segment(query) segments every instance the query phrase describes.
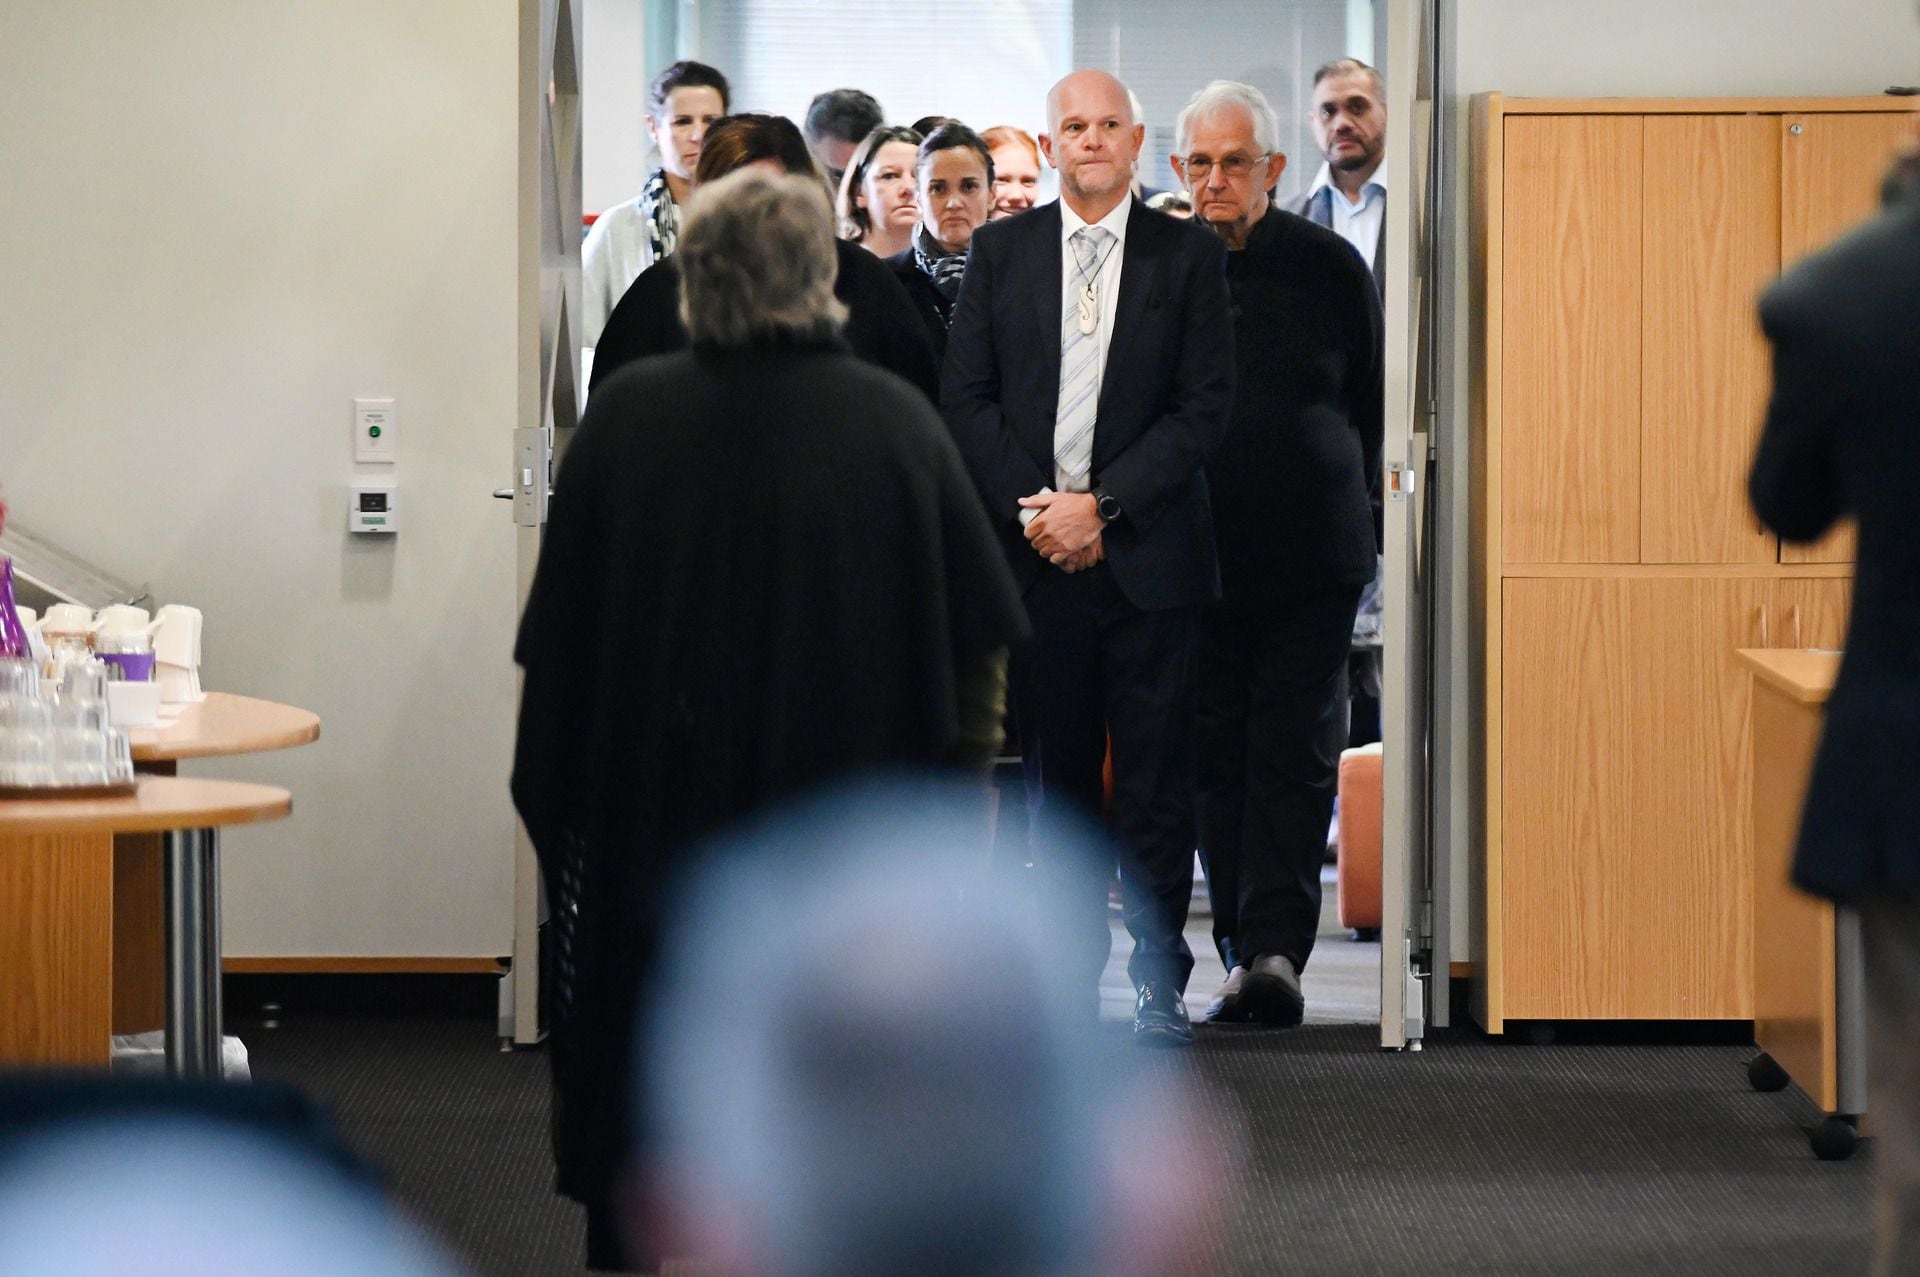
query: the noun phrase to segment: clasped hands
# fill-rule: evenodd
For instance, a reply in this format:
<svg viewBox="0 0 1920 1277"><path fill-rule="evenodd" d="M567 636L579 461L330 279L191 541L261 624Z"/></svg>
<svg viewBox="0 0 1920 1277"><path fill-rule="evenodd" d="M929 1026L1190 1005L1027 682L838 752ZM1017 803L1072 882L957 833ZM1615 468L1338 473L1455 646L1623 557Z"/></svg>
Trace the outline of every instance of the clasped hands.
<svg viewBox="0 0 1920 1277"><path fill-rule="evenodd" d="M1020 507L1040 511L1025 527L1025 536L1031 547L1050 563L1068 573L1074 573L1093 566L1104 559L1103 529L1105 525L1099 514L1096 499L1089 493L1042 492L1018 499Z"/></svg>

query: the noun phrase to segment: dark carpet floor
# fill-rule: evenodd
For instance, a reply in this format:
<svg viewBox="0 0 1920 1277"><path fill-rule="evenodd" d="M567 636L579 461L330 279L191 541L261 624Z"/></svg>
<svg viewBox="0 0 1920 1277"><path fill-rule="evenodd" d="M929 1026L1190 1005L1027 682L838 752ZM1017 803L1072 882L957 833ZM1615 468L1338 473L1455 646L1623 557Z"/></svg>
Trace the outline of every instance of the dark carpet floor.
<svg viewBox="0 0 1920 1277"><path fill-rule="evenodd" d="M1205 1030L1194 1052L1141 1054L1141 1068L1170 1083L1197 1082L1214 1119L1244 1130L1248 1155L1233 1221L1208 1239L1229 1274L1662 1273L1788 1274L1864 1272L1868 1246L1871 1143L1850 1162L1821 1163L1810 1154L1803 1129L1817 1116L1798 1093L1754 1094L1742 1070L1753 1049L1734 1046L1519 1045L1489 1041L1467 1030L1441 1033L1419 1054L1382 1054L1370 1025L1291 1030ZM249 1044L256 1076L288 1079L332 1106L351 1144L387 1174L394 1195L488 1277L580 1272L581 1213L549 1192L546 1059L540 1051L501 1052L490 1020L293 1015L272 1028L238 1016L229 1026Z"/></svg>

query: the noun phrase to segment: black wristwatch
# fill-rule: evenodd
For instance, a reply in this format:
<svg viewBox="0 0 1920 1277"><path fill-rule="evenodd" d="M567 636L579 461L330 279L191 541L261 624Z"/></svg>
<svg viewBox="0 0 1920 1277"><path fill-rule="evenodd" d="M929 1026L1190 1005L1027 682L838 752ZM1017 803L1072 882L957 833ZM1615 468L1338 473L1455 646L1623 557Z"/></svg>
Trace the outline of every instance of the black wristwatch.
<svg viewBox="0 0 1920 1277"><path fill-rule="evenodd" d="M1095 498L1098 513L1104 524L1112 524L1122 515L1122 508L1118 499L1109 493L1101 486L1095 486L1090 493Z"/></svg>

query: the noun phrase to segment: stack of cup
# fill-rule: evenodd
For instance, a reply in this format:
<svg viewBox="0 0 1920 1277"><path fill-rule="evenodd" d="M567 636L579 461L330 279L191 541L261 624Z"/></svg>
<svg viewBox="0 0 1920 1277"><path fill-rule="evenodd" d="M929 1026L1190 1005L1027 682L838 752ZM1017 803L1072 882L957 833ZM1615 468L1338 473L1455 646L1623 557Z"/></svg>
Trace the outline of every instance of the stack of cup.
<svg viewBox="0 0 1920 1277"><path fill-rule="evenodd" d="M91 658L67 664L57 685L42 681L31 660L0 659L0 787L54 791L96 788L134 780L130 741L125 732L113 727L106 699L107 673L105 664Z"/></svg>
<svg viewBox="0 0 1920 1277"><path fill-rule="evenodd" d="M114 721L121 726L144 726L156 723L161 693L155 678L154 626L145 610L127 605L114 605L101 610L92 635L92 652L106 665L109 681L107 691Z"/></svg>

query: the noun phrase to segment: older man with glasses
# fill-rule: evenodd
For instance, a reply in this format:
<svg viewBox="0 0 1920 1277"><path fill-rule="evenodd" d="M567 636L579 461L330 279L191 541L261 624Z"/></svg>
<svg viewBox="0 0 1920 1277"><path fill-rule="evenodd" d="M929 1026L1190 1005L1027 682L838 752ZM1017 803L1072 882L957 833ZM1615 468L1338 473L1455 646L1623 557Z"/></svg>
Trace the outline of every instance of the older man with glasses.
<svg viewBox="0 0 1920 1277"><path fill-rule="evenodd" d="M1382 310L1367 265L1338 234L1274 207L1268 194L1285 168L1274 111L1258 89L1219 80L1195 94L1178 117L1174 171L1190 193L1194 216L1227 244L1238 378L1226 439L1207 466L1222 578L1222 600L1203 614L1198 684L1199 823L1217 946L1230 976L1207 1008L1207 1019L1297 1025L1305 1012L1299 977L1313 946L1320 912L1320 871L1344 729L1342 678L1358 598L1374 572L1383 423Z"/></svg>

